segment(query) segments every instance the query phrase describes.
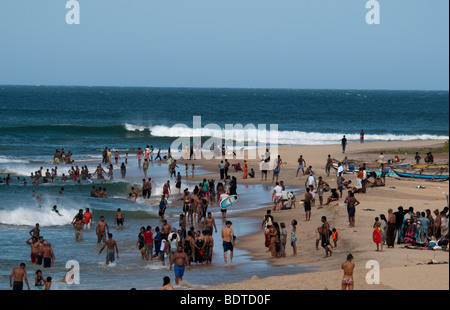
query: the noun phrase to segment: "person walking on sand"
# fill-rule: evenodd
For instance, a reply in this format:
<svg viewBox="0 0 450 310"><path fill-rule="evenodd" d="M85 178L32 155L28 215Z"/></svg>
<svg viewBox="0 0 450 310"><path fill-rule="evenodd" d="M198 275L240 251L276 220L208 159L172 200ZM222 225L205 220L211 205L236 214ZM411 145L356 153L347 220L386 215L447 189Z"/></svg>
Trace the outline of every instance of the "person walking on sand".
<svg viewBox="0 0 450 310"><path fill-rule="evenodd" d="M341 283L342 290L353 290L354 286L353 272L354 270L355 265L356 264L352 263L353 258L352 254L348 254L346 262L342 263L342 267L340 267L344 270L344 274L343 279Z"/></svg>
<svg viewBox="0 0 450 310"><path fill-rule="evenodd" d="M117 259L119 259L119 255L118 248L116 241L112 239L113 235L110 233L108 233L108 239L103 246L99 252L100 255L101 253L106 246L107 248L106 261L106 265L115 261L115 256L114 252L116 252L117 256Z"/></svg>
<svg viewBox="0 0 450 310"><path fill-rule="evenodd" d="M225 265L227 265L227 252L230 251L230 264L233 264L232 260L233 258L233 246L235 242L235 238L236 238L232 229L231 228L232 222L227 220L226 225L222 230L222 233L224 256Z"/></svg>

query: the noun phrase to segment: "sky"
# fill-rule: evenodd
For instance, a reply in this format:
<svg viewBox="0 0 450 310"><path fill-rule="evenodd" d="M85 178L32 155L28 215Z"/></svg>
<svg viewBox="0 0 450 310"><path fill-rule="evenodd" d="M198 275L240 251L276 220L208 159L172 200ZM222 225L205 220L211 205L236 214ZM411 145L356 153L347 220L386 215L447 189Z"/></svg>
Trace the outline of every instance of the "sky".
<svg viewBox="0 0 450 310"><path fill-rule="evenodd" d="M366 0L80 0L80 25L66 24L66 0L0 0L0 85L68 85L105 86L186 87L337 89L449 90L449 0L380 0L380 25L366 24Z"/></svg>

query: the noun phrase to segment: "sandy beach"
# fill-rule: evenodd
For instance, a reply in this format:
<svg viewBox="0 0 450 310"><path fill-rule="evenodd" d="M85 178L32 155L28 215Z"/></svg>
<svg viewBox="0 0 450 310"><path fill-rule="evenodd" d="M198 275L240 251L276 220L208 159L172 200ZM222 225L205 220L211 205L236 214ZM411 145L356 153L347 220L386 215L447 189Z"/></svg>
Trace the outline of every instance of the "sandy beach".
<svg viewBox="0 0 450 310"><path fill-rule="evenodd" d="M273 260L264 245L263 230L237 239L236 246L249 252L252 260L263 260L275 265L313 266L317 268L316 272L266 278L256 276L242 282L211 287L208 289L231 290L259 290L272 289L295 290L340 290L343 273L341 266L350 252L354 257L355 268L354 272L355 290L449 290L449 251L429 250L414 247L406 248L406 244L397 245L393 248L384 247L382 252L377 252L372 237L374 218L386 213L389 207L396 211L399 205L408 208L413 205L415 211L442 209L447 205L448 181L437 182L386 177L386 186L369 188L366 193L356 194L356 198L361 202L356 211L356 224L354 228L349 227L346 207L344 206L345 190L343 198L329 205L320 207L318 199L312 209L311 221L305 222L305 211L299 203L304 195L296 193L297 204L295 209L272 213L276 222L284 222L289 236L291 229L291 219L297 219L298 255L294 257L289 242L286 246L287 257ZM402 149L416 149L420 152L424 148L441 147L445 141L430 140L426 141L402 141L349 143L344 155L339 145L289 146L278 147L283 163L279 178L288 187L304 188L306 177L301 173L296 177L298 155L303 155L307 166L312 166L316 178L320 176L332 187L336 187L336 171L332 169L328 178L324 169L328 153L333 158L341 160L346 156L350 159L372 162L378 158L377 150ZM340 239L331 257L324 258L325 252L321 246L316 250L315 229L321 225L321 216L326 216L331 228L336 228L340 233ZM272 175L270 171L267 181L260 181L259 160L248 159L249 168L255 168L256 178L242 179L242 172L234 172L231 168L229 175L237 177L239 184L272 184ZM366 278L374 267L366 264L375 261L380 265L380 284L368 284ZM196 164L207 170L216 170L215 180L219 179L217 166L220 160L197 160ZM272 204L268 195L267 207L238 216L249 216L263 219L267 209L271 208ZM448 163L448 154L435 154L435 163ZM413 155L398 154L400 158L406 157L404 163L413 162ZM346 174L345 178L355 183L356 174ZM211 178L211 175L197 175L195 179ZM395 154L386 154L385 160L393 159ZM230 163L244 161L229 159ZM324 193L324 201L328 197L330 193Z"/></svg>

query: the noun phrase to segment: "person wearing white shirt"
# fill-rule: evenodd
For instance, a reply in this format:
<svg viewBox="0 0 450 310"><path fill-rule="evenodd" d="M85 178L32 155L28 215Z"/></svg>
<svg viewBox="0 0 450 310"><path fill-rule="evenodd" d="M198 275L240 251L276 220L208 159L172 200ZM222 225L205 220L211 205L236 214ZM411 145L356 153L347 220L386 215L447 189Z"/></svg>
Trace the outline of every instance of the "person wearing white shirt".
<svg viewBox="0 0 450 310"><path fill-rule="evenodd" d="M280 203L281 202L283 189L282 188L279 184L279 182L276 182L276 186L274 188L272 192L272 198L274 203L274 207L273 209L276 213L276 208ZM279 208L280 210L280 207Z"/></svg>

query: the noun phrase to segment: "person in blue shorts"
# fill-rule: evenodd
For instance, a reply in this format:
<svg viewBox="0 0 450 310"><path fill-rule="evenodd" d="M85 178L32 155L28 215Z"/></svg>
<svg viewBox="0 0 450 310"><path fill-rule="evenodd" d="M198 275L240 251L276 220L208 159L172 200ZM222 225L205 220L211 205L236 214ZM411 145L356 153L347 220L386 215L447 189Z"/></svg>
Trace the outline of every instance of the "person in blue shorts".
<svg viewBox="0 0 450 310"><path fill-rule="evenodd" d="M178 285L179 281L182 281L183 279L185 268L187 266L189 271L190 266L189 264L189 260L187 255L180 246L179 246L176 253L174 253L172 259L170 263L170 270L172 270L172 265L174 265L175 281L176 285Z"/></svg>
<svg viewBox="0 0 450 310"><path fill-rule="evenodd" d="M227 221L225 226L222 230L223 247L224 251L224 260L226 265L227 263L227 252L230 251L230 264L233 264L232 260L233 256L233 245L235 241L235 236L233 231L231 228L232 223L231 221Z"/></svg>

